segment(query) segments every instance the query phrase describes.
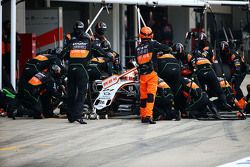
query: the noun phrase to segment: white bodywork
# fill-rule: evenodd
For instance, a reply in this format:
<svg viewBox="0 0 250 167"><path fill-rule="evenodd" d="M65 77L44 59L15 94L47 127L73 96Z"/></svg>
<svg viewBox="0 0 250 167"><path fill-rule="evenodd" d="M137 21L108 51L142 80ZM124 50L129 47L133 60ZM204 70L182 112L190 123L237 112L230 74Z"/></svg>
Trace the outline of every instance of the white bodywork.
<svg viewBox="0 0 250 167"><path fill-rule="evenodd" d="M134 76L135 78L136 68L136 67L133 68L127 71L120 75L114 75L102 81L103 88L102 89L99 94L94 103L94 109L101 110L111 105L112 104L116 94L119 89L124 85L128 84L135 83Z"/></svg>
<svg viewBox="0 0 250 167"><path fill-rule="evenodd" d="M113 103L113 101L115 98L115 96L118 90L124 85L134 83L135 81L126 80L120 79L117 83L107 88L101 90L97 98L94 103L94 109L101 110L109 106ZM96 105L97 101L99 101L98 104L97 103Z"/></svg>

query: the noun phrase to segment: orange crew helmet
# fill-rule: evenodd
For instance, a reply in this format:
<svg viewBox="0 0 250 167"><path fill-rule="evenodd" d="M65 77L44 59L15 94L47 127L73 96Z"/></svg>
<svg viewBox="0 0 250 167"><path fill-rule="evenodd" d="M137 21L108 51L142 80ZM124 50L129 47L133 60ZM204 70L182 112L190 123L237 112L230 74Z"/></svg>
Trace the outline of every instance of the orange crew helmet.
<svg viewBox="0 0 250 167"><path fill-rule="evenodd" d="M142 27L140 31L139 37L142 39L152 39L153 37L153 33L151 28L149 27Z"/></svg>

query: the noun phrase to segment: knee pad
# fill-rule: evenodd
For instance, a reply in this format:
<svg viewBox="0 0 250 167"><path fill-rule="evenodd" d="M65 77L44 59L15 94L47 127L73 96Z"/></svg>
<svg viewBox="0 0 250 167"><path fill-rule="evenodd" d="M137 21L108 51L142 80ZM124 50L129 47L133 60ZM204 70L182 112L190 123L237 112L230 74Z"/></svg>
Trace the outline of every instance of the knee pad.
<svg viewBox="0 0 250 167"><path fill-rule="evenodd" d="M150 93L151 94L147 94L148 97L147 100L149 103L153 103L154 101L154 95Z"/></svg>
<svg viewBox="0 0 250 167"><path fill-rule="evenodd" d="M147 99L141 99L140 102L140 107L142 108L146 108L146 105Z"/></svg>

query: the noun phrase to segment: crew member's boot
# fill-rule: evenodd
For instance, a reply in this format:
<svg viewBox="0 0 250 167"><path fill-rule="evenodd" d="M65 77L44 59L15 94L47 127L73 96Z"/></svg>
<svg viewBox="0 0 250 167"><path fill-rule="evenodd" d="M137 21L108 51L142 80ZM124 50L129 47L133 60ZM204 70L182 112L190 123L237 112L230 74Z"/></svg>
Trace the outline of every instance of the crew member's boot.
<svg viewBox="0 0 250 167"><path fill-rule="evenodd" d="M212 113L213 114L212 117L216 119L221 119L221 116L218 111L215 107L215 105L214 107L211 103L211 105L207 105L207 107L208 111Z"/></svg>
<svg viewBox="0 0 250 167"><path fill-rule="evenodd" d="M141 123L155 124L157 123L154 121L153 120L150 116L146 116L146 117L141 119Z"/></svg>
<svg viewBox="0 0 250 167"><path fill-rule="evenodd" d="M177 121L181 120L181 112L178 110L171 110L173 118Z"/></svg>
<svg viewBox="0 0 250 167"><path fill-rule="evenodd" d="M226 96L223 94L221 94L219 98L221 102L221 109L224 110L232 110L232 107L227 103Z"/></svg>
<svg viewBox="0 0 250 167"><path fill-rule="evenodd" d="M87 124L87 122L85 122L82 118L80 119L74 120L77 122L81 124Z"/></svg>

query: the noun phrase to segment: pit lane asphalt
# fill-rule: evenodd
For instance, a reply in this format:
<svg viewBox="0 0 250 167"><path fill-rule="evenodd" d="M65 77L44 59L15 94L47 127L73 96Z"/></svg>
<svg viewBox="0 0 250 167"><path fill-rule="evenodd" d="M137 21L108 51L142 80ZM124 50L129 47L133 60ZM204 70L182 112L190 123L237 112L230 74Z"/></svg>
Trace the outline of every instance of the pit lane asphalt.
<svg viewBox="0 0 250 167"><path fill-rule="evenodd" d="M147 125L141 124L139 120L132 117L115 118L106 120L88 120L88 125L81 125L77 123L68 123L66 119L48 119L36 120L23 118L15 120L0 117L0 167L100 167L136 167L140 166L147 167L197 167L211 167L216 166L250 156L250 119L237 121L200 121L192 119L183 119L180 121L158 121L156 125ZM250 75L248 75L241 86L246 96L246 84L250 84Z"/></svg>

